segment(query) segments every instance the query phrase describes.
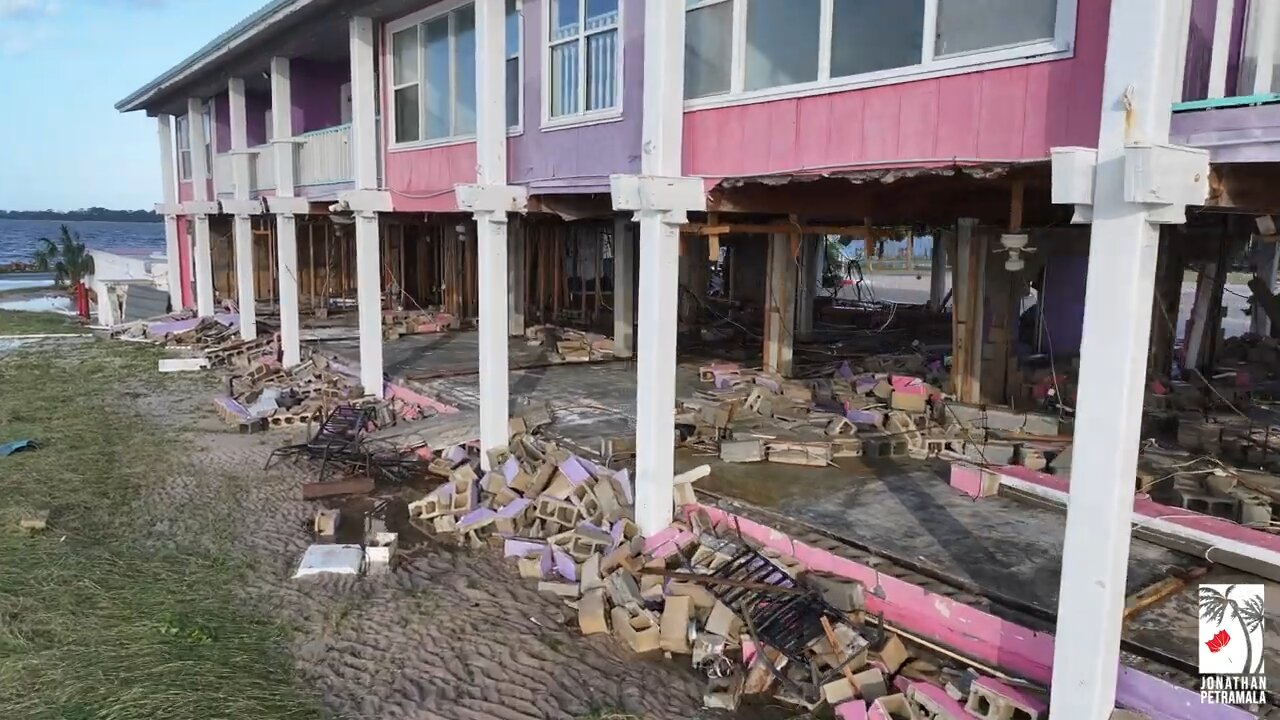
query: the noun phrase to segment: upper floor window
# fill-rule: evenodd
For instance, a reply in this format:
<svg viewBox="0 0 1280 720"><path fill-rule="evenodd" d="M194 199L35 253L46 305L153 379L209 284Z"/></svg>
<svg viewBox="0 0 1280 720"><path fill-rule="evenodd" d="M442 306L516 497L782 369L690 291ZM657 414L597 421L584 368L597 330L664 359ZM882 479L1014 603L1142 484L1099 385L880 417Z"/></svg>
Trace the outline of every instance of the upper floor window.
<svg viewBox="0 0 1280 720"><path fill-rule="evenodd" d="M176 119L174 132L176 137L178 177L180 181L191 181L193 174L191 152L190 122L188 115L178 115Z"/></svg>
<svg viewBox="0 0 1280 720"><path fill-rule="evenodd" d="M619 34L620 24L620 0L549 0L548 36L547 115L551 119L613 111L619 107L621 78Z"/></svg>
<svg viewBox="0 0 1280 720"><path fill-rule="evenodd" d="M686 0L685 97L690 99L726 95L770 95L784 92L882 79L1018 59L1067 50L1071 45L1076 0Z"/></svg>
<svg viewBox="0 0 1280 720"><path fill-rule="evenodd" d="M450 3L451 8L444 11L434 8L391 25L390 57L392 85L392 136L394 144L410 144L443 140L474 135L476 123L476 30L474 5ZM519 20L517 0L508 0L506 28L507 116L509 123L519 115Z"/></svg>

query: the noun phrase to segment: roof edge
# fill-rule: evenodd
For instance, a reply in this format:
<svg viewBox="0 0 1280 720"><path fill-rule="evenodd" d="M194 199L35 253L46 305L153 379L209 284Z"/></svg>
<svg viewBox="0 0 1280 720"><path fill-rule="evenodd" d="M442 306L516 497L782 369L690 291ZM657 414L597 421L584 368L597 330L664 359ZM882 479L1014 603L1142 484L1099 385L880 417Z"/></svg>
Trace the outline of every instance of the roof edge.
<svg viewBox="0 0 1280 720"><path fill-rule="evenodd" d="M249 41L255 36L317 1L313 0L270 0L266 5L218 36L191 55L115 104L114 108L122 113L145 109L145 104L166 88L185 79L209 64Z"/></svg>

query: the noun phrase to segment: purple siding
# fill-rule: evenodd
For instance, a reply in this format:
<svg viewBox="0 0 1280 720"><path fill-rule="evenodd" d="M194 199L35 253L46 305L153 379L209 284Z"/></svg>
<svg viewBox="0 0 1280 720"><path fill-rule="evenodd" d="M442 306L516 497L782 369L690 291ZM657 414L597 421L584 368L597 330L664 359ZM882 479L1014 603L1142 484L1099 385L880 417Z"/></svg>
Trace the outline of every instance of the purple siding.
<svg viewBox="0 0 1280 720"><path fill-rule="evenodd" d="M340 125L342 104L341 87L350 80L350 65L345 63L330 63L295 58L291 63L290 69L292 96L292 128L295 135Z"/></svg>
<svg viewBox="0 0 1280 720"><path fill-rule="evenodd" d="M639 172L640 164L642 101L644 0L622 0L622 63L623 75L621 119L590 126L542 130L542 79L546 56L543 0L525 0L523 7L523 132L511 140L509 148L510 182L528 185L533 193L608 191L610 174Z"/></svg>
<svg viewBox="0 0 1280 720"><path fill-rule="evenodd" d="M225 153L231 150L230 107L228 93L223 93L213 97L214 153Z"/></svg>
<svg viewBox="0 0 1280 720"><path fill-rule="evenodd" d="M246 119L247 143L250 148L264 144L267 138L266 113L271 107L270 94L247 91L246 96Z"/></svg>
<svg viewBox="0 0 1280 720"><path fill-rule="evenodd" d="M1280 162L1280 105L1262 105L1264 106L1225 108L1173 114L1171 125L1171 142L1207 149L1211 155L1211 161L1216 163L1235 162Z"/></svg>

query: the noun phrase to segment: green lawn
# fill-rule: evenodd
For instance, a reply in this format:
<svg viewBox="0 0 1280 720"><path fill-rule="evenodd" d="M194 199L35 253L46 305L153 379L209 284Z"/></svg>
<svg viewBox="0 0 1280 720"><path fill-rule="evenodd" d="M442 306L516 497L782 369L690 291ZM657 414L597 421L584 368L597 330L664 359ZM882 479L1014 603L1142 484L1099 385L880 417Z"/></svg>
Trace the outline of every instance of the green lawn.
<svg viewBox="0 0 1280 720"><path fill-rule="evenodd" d="M4 310L0 310L0 336L30 334L65 333L88 332L74 324L74 319L62 314L50 312L35 312Z"/></svg>
<svg viewBox="0 0 1280 720"><path fill-rule="evenodd" d="M23 438L38 440L42 449L0 459L0 718L137 720L238 718L264 720L322 717L317 704L298 683L285 648L285 629L250 609L237 593L247 562L214 532L200 545L179 537L156 543L155 522L139 499L147 483L160 482L185 446L178 432L140 414L126 396L154 391L165 383L193 383L156 373L157 348L99 341L83 348L27 349L0 358L0 442ZM18 517L40 508L49 511L47 530L32 535L17 528ZM12 331L9 316L0 316L0 331Z"/></svg>

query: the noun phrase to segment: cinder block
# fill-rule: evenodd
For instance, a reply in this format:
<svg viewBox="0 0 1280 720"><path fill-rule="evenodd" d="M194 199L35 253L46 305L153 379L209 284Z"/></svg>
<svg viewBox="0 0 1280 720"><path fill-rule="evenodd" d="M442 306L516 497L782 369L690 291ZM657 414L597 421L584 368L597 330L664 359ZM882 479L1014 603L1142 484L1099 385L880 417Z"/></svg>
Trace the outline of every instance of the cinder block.
<svg viewBox="0 0 1280 720"><path fill-rule="evenodd" d="M823 685L822 690L823 699L830 705L835 706L843 702L857 697L857 690L844 676L839 678Z"/></svg>
<svg viewBox="0 0 1280 720"><path fill-rule="evenodd" d="M917 720L918 716L914 711L905 696L900 693L876 699L871 705L868 715L868 720Z"/></svg>
<svg viewBox="0 0 1280 720"><path fill-rule="evenodd" d="M964 709L971 715L986 720L1042 720L1047 716L1048 704L1040 698L987 677L982 677L970 684L970 692Z"/></svg>
<svg viewBox="0 0 1280 720"><path fill-rule="evenodd" d="M543 578L541 558L535 556L533 557L517 558L517 566L521 577L527 579L536 579L540 580Z"/></svg>
<svg viewBox="0 0 1280 720"><path fill-rule="evenodd" d="M872 701L887 694L888 688L884 675L878 668L873 668L854 674L853 678L855 686L860 696L865 700Z"/></svg>
<svg viewBox="0 0 1280 720"><path fill-rule="evenodd" d="M579 597L579 586L575 583L569 583L545 581L541 581L538 585L538 591L572 599Z"/></svg>
<svg viewBox="0 0 1280 720"><path fill-rule="evenodd" d="M728 638L736 638L742 626L742 620L731 608L716 600L705 624L705 631Z"/></svg>
<svg viewBox="0 0 1280 720"><path fill-rule="evenodd" d="M709 678L707 687L703 696L703 704L705 708L735 711L738 707L743 689L745 675L740 672L736 672L726 678Z"/></svg>
<svg viewBox="0 0 1280 720"><path fill-rule="evenodd" d="M578 612L579 628L584 635L605 634L609 633L609 627L606 619L607 605L605 598L605 592L603 588L598 588L582 595L579 601Z"/></svg>
<svg viewBox="0 0 1280 720"><path fill-rule="evenodd" d="M676 596L667 598L661 618L660 647L667 652L686 654L691 652L688 635L688 627L692 614L692 601L689 597Z"/></svg>
<svg viewBox="0 0 1280 720"><path fill-rule="evenodd" d="M315 535L322 537L333 537L336 533L340 517L340 510L336 509L323 509L317 511L313 521L313 528Z"/></svg>
<svg viewBox="0 0 1280 720"><path fill-rule="evenodd" d="M806 582L817 589L825 602L840 612L849 613L865 609L864 586L858 581L828 573L810 572L805 575Z"/></svg>
<svg viewBox="0 0 1280 720"><path fill-rule="evenodd" d="M918 707L929 720L969 720L970 716L966 712L964 705L948 695L946 691L929 683L913 682L908 687L905 693L908 702Z"/></svg>
<svg viewBox="0 0 1280 720"><path fill-rule="evenodd" d="M624 569L617 569L605 578L604 583L611 600L615 606L634 607L638 608L643 606L644 602L640 589L631 573Z"/></svg>
<svg viewBox="0 0 1280 720"><path fill-rule="evenodd" d="M633 615L624 607L615 606L611 612L611 616L614 632L618 638L627 644L635 653L642 653L654 651L660 649L660 628L653 618L647 611L641 610Z"/></svg>
<svg viewBox="0 0 1280 720"><path fill-rule="evenodd" d="M667 592L669 596L685 596L691 599L696 609L711 610L718 602L713 594L704 586L694 583L673 581L667 585ZM723 633L713 633L719 635Z"/></svg>
<svg viewBox="0 0 1280 720"><path fill-rule="evenodd" d="M910 654L906 647L898 636L890 634L884 645L877 653L890 674L896 674L909 658Z"/></svg>

